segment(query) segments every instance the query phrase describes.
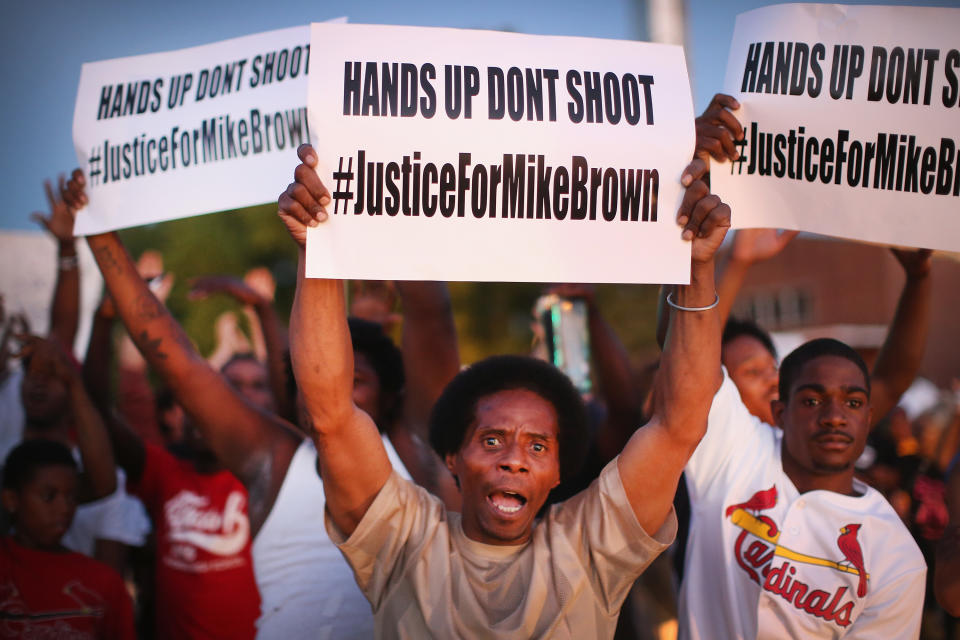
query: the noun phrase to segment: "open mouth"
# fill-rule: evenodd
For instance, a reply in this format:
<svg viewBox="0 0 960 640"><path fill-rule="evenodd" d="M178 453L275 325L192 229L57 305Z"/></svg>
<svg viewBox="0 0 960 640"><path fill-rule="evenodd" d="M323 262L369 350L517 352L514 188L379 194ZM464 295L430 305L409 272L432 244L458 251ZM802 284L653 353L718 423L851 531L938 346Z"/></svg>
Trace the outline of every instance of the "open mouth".
<svg viewBox="0 0 960 640"><path fill-rule="evenodd" d="M505 515L513 515L521 511L528 501L524 496L516 492L507 490L499 490L493 492L486 497L488 501L495 511Z"/></svg>

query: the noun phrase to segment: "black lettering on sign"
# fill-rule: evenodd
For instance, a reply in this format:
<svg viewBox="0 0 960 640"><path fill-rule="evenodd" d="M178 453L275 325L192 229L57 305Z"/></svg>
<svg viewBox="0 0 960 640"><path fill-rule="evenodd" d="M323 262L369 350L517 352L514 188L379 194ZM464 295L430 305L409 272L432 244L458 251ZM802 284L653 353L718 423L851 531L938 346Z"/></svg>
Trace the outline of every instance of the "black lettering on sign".
<svg viewBox="0 0 960 640"><path fill-rule="evenodd" d="M566 75L566 86L569 99L567 106L568 116L571 122L603 123L618 124L622 119L632 126L640 123L642 114L647 125L654 125L654 113L652 93L653 75L625 74L619 76L611 72L603 73L586 71L582 74L576 70L569 70Z"/></svg>

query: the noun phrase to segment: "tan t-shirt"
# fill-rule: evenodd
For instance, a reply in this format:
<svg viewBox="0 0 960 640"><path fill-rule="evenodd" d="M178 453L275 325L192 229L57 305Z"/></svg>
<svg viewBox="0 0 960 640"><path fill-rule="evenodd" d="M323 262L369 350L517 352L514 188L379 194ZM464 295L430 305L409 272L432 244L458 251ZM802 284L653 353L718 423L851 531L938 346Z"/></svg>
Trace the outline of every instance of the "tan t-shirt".
<svg viewBox="0 0 960 640"><path fill-rule="evenodd" d="M674 512L652 539L639 524L625 494L615 458L589 488L561 504L552 506L535 528L528 544L513 546L488 545L468 539L463 532L459 513L446 512L441 500L393 473L349 539L345 539L327 515L326 528L352 567L359 586L373 607L377 638L578 638L612 638L622 604L634 580L674 539L677 527Z"/></svg>

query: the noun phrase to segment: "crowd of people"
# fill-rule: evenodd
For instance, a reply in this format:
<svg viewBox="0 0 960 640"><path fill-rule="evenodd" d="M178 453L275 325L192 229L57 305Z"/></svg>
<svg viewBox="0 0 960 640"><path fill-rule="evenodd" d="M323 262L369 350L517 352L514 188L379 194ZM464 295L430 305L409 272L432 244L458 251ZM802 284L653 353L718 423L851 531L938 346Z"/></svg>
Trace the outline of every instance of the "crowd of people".
<svg viewBox="0 0 960 640"><path fill-rule="evenodd" d="M697 122L697 152L679 180L685 188L676 230L691 246L691 284L663 288L657 326L661 357L641 377L586 284L554 286L552 295L585 300L595 392L585 394L554 364L528 355L501 355L462 364L450 297L443 282L360 283L348 304L343 282L304 278L306 229L327 222L330 194L316 172L317 155L305 144L291 181L278 198L278 215L300 260L289 328L274 309L269 272L199 278L190 296L228 295L244 306L254 340L237 337L235 317L219 322L220 348L205 358L163 302L172 284L156 252L133 259L115 232L86 237L105 284L82 362L71 354L79 323L79 273L73 222L88 200L81 170L47 188L50 212L36 219L59 244L48 335L32 335L24 318L0 309L0 453L3 459L0 553L0 638L666 638L917 638L950 638L960 609L960 474L950 474L960 443L960 393L950 389L920 411L901 403L921 368L931 304L931 251L894 249L905 283L881 350L870 366L856 350L832 338L812 340L781 359L767 331L730 313L747 271L787 247L795 232L742 230L724 244L732 211L709 187L709 166L737 159L735 142L743 137L735 99L718 94ZM399 322L400 346L389 337Z"/></svg>

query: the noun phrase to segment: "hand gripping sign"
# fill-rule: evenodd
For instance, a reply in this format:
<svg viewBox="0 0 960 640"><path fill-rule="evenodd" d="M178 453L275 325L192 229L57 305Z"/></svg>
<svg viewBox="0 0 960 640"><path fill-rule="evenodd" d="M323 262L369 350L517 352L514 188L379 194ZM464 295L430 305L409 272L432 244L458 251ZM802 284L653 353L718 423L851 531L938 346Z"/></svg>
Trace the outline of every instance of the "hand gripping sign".
<svg viewBox="0 0 960 640"><path fill-rule="evenodd" d="M289 181L291 159L298 145L311 141L306 112L307 74L310 61L309 26L271 31L187 49L83 64L75 109L73 135L78 161L87 175L89 204L77 217L76 232L82 235L265 203L275 199L278 186Z"/></svg>
<svg viewBox="0 0 960 640"><path fill-rule="evenodd" d="M738 161L712 169L712 188L732 206L734 227L770 227L802 230L874 242L960 251L960 38L960 9L792 4L749 11L737 17L724 88L743 105L736 113L745 129Z"/></svg>
<svg viewBox="0 0 960 640"><path fill-rule="evenodd" d="M312 67L309 82L309 122L319 157L319 173L332 195L327 222L308 231L306 275L313 277L495 281L688 282L690 246L682 241L674 218L682 196L679 178L693 151L692 103L682 49L676 46L605 40L427 28L315 24L311 28Z"/></svg>

